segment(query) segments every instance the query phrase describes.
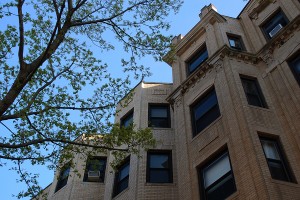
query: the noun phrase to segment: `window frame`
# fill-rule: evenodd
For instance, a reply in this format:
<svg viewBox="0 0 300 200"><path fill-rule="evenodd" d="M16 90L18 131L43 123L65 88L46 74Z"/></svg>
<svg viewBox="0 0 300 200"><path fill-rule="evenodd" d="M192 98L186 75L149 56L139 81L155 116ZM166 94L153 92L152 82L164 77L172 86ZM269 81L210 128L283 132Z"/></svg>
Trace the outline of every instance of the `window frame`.
<svg viewBox="0 0 300 200"><path fill-rule="evenodd" d="M207 193L210 189L214 188L220 186L219 184L225 181L229 180L233 181L232 190L230 194L225 194L228 195L222 198L226 198L234 194L237 190L236 183L233 171L230 157L228 149L227 148L224 150L220 151L216 154L215 154L199 167L198 168L198 173L199 187L201 199L203 199L208 200ZM205 188L205 170L217 163L225 156L227 156L229 164L230 170L221 176Z"/></svg>
<svg viewBox="0 0 300 200"><path fill-rule="evenodd" d="M124 116L121 117L120 122L120 126L127 127L131 125L132 123L133 125L134 115L134 108L131 109L131 110L127 112ZM126 125L125 126L125 122L129 120L131 118L132 118L132 122L130 124Z"/></svg>
<svg viewBox="0 0 300 200"><path fill-rule="evenodd" d="M173 171L172 154L172 150L149 150L147 153L147 165L146 178L146 182L149 183L173 183ZM151 158L150 160L151 155L167 155L168 157L168 168L150 168L151 160ZM168 181L166 182L156 182L151 181L151 172L152 170L157 171L167 171L168 173Z"/></svg>
<svg viewBox="0 0 300 200"><path fill-rule="evenodd" d="M194 103L190 105L190 111L191 115L192 129L193 137L197 136L197 135L208 127L214 122L221 116L220 108L219 106L217 94L215 88L216 87L213 87L209 89L198 98ZM217 96L216 97L216 104L213 106L197 119L195 117L195 111L196 107L199 107L199 104L204 104L209 97L213 95ZM200 130L197 130L197 121L202 118L213 110L216 108L214 107L217 107L216 114L217 116Z"/></svg>
<svg viewBox="0 0 300 200"><path fill-rule="evenodd" d="M227 33L227 36L230 49L231 48L239 51L243 51L247 50L245 49L245 45L244 44L241 36L240 35L230 34L232 33ZM231 39L239 42L240 48L237 48L233 46L232 47L230 41Z"/></svg>
<svg viewBox="0 0 300 200"><path fill-rule="evenodd" d="M299 72L299 77L297 74L294 68L295 68L296 65L295 64L297 60L300 64L300 50L299 50L290 58L289 58L287 62L290 69L294 77L298 83L300 87L300 74Z"/></svg>
<svg viewBox="0 0 300 200"><path fill-rule="evenodd" d="M153 128L171 128L171 121L170 110L170 106L169 104L161 103L149 103L148 106L148 127ZM151 108L166 108L167 114L167 118L163 117L152 117L151 114ZM154 119L159 120L157 119L165 120L165 121L167 125L165 126L158 126L152 125L152 119Z"/></svg>
<svg viewBox="0 0 300 200"><path fill-rule="evenodd" d="M107 157L101 156L90 156L92 157L88 157L86 161L86 165L83 178L83 182L99 182L104 183L105 179L105 175L107 163ZM88 169L90 165L89 164L90 160L100 160L104 161L104 169L102 173L100 169L99 168L100 174L100 176L98 181L92 181L88 180L88 173L89 169Z"/></svg>
<svg viewBox="0 0 300 200"><path fill-rule="evenodd" d="M279 20L281 20L283 19L285 24L281 25L283 26L282 30L289 22L289 19L287 18L285 14L280 7L279 9L273 12L270 17L269 17L260 25L261 31L262 29L263 34L267 40L270 40L276 36L281 30L280 30L272 37L268 34L279 24L278 22L276 26L273 26L272 30L268 32L266 29L268 29L267 26L267 24L270 24L273 20L274 22L274 17L275 19L277 15L281 15L281 18L283 18Z"/></svg>
<svg viewBox="0 0 300 200"><path fill-rule="evenodd" d="M58 177L55 189L55 192L54 193L58 192L60 190L67 185L68 181L68 176L69 178L71 168L71 164L69 163L65 164L60 170L59 177ZM68 171L67 173L68 175L64 177L63 177L65 172Z"/></svg>
<svg viewBox="0 0 300 200"><path fill-rule="evenodd" d="M257 78L256 77L252 77L240 74L240 78L243 90L247 100L248 105L255 106L255 107L259 107L268 109L268 105L264 96L261 88ZM255 105L252 101L251 103L250 95L254 95L252 94L248 94L246 90L244 85L244 81L250 82L253 83L256 90L256 94L254 94L258 97L260 104L261 105Z"/></svg>
<svg viewBox="0 0 300 200"><path fill-rule="evenodd" d="M259 136L259 138L263 153L267 163L272 180L273 179L281 181L296 183L296 181L286 156L282 147L281 143L278 138L271 137ZM262 141L269 142L270 142L275 145L275 149L280 160L269 158L268 158L264 148L263 143ZM280 178L276 177L276 175L272 173L272 165L273 163L281 165L285 174L284 175L287 179L284 180Z"/></svg>
<svg viewBox="0 0 300 200"><path fill-rule="evenodd" d="M205 43L201 45L201 46L197 52L192 55L186 62L186 67L187 65L186 70L187 76L189 76L199 68L200 68L203 63L205 63L205 62L209 57L207 47ZM192 70L190 70L190 67L193 62L194 62L204 54L207 54L207 57L202 61Z"/></svg>
<svg viewBox="0 0 300 200"><path fill-rule="evenodd" d="M116 171L115 174L114 184L113 191L113 197L117 196L119 194L125 190L129 187L130 167L130 156L126 157L123 162L118 166ZM120 178L121 171L125 169L128 165L129 169L128 170L128 175L127 175L121 179ZM126 187L122 189L121 190L120 186L123 182L127 182L127 187Z"/></svg>

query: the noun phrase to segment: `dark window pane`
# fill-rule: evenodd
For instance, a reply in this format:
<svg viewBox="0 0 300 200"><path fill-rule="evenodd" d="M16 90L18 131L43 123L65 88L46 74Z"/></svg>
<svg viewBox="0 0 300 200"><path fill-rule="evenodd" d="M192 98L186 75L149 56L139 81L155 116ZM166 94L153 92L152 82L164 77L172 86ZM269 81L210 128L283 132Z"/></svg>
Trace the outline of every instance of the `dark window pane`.
<svg viewBox="0 0 300 200"><path fill-rule="evenodd" d="M83 180L84 182L88 181L99 182L104 182L105 175L106 163L106 158L104 157L92 157L88 158L84 175ZM94 178L96 177L90 178L89 179L88 173L95 172L92 174L96 174L100 172L100 174L99 179Z"/></svg>
<svg viewBox="0 0 300 200"><path fill-rule="evenodd" d="M215 90L213 90L207 94L197 103L193 106L191 107L191 111L193 115L193 132L194 136L196 135L204 129L214 121L220 116L220 113L216 95Z"/></svg>
<svg viewBox="0 0 300 200"><path fill-rule="evenodd" d="M121 192L128 187L129 177L130 161L128 157L125 162L119 167L116 174L114 188L114 192L113 196L115 196L119 194Z"/></svg>
<svg viewBox="0 0 300 200"><path fill-rule="evenodd" d="M212 94L205 97L200 103L195 106L195 119L197 119L204 115L206 113L211 109L217 104L217 98L215 93L212 93Z"/></svg>
<svg viewBox="0 0 300 200"><path fill-rule="evenodd" d="M274 179L291 182L292 180L292 176L285 158L283 157L283 153L279 147L279 145L277 141L272 139L264 138L260 138L260 139L263 149L268 165L272 178Z"/></svg>
<svg viewBox="0 0 300 200"><path fill-rule="evenodd" d="M263 96L261 92L260 88L256 79L253 78L249 78L241 77L242 83L247 99L249 105L251 105L265 108L267 107Z"/></svg>
<svg viewBox="0 0 300 200"><path fill-rule="evenodd" d="M244 48L243 49L243 44L241 38L238 36L228 36L229 43L230 47L238 50L243 50Z"/></svg>
<svg viewBox="0 0 300 200"><path fill-rule="evenodd" d="M207 164L199 171L198 170L201 186L201 194L204 200L222 200L226 198L232 194L236 191L236 188L232 170L231 168L229 156L228 152L223 153L223 154Z"/></svg>
<svg viewBox="0 0 300 200"><path fill-rule="evenodd" d="M121 120L121 126L127 127L133 123L133 111L130 111L128 115L127 113Z"/></svg>
<svg viewBox="0 0 300 200"><path fill-rule="evenodd" d="M149 182L154 183L169 183L170 181L169 175L169 171L167 170L152 170L154 169L150 170L149 181Z"/></svg>
<svg viewBox="0 0 300 200"><path fill-rule="evenodd" d="M236 190L234 179L231 173L229 175L225 177L219 182L209 189L207 190L206 195L206 199L209 200L221 200L225 199L235 192Z"/></svg>
<svg viewBox="0 0 300 200"><path fill-rule="evenodd" d="M202 50L202 51L197 54L189 63L189 68L188 66L189 72L190 74L198 68L208 57L208 53L206 47Z"/></svg>
<svg viewBox="0 0 300 200"><path fill-rule="evenodd" d="M228 155L227 153L223 155L216 160L203 170L204 186L206 188L213 184L214 183L226 174L231 171L231 169L229 161Z"/></svg>
<svg viewBox="0 0 300 200"><path fill-rule="evenodd" d="M149 105L149 127L157 127L166 128L170 128L170 118L169 109L169 105Z"/></svg>
<svg viewBox="0 0 300 200"><path fill-rule="evenodd" d="M121 180L127 176L129 175L129 165L124 166L120 171L119 174L119 180Z"/></svg>
<svg viewBox="0 0 300 200"><path fill-rule="evenodd" d="M151 117L156 117L167 118L167 109L165 107L159 108L160 107L156 108L155 107L151 108Z"/></svg>
<svg viewBox="0 0 300 200"><path fill-rule="evenodd" d="M270 170L271 175L273 179L275 179L285 181L289 181L288 175L287 174L285 170L283 165L282 165L281 161L279 162L274 162L269 160L268 163Z"/></svg>
<svg viewBox="0 0 300 200"><path fill-rule="evenodd" d="M67 183L70 171L70 167L68 163L67 165L62 168L60 174L58 178L57 184L55 189L55 193L56 192L66 185Z"/></svg>
<svg viewBox="0 0 300 200"><path fill-rule="evenodd" d="M265 140L261 140L261 145L262 143L263 148L266 158L275 160L279 160L280 162L280 156L277 150L276 142L275 144L273 141Z"/></svg>
<svg viewBox="0 0 300 200"><path fill-rule="evenodd" d="M167 128L169 127L169 120L164 118L151 118L150 126L152 127L156 127Z"/></svg>
<svg viewBox="0 0 300 200"><path fill-rule="evenodd" d="M205 129L208 126L217 119L220 115L220 113L218 105L215 105L212 109L196 121L196 133L198 133Z"/></svg>
<svg viewBox="0 0 300 200"><path fill-rule="evenodd" d="M126 178L122 180L119 182L117 192L120 193L121 192L127 188L128 188L128 183L129 177L126 177Z"/></svg>
<svg viewBox="0 0 300 200"><path fill-rule="evenodd" d="M265 23L262 27L265 33L265 34L269 39L275 36L279 30L283 27L287 25L288 21L286 17L284 15L282 11L279 11L269 20Z"/></svg>
<svg viewBox="0 0 300 200"><path fill-rule="evenodd" d="M168 159L169 159L168 155L150 155L150 168L169 168L168 161L169 163Z"/></svg>
<svg viewBox="0 0 300 200"><path fill-rule="evenodd" d="M147 160L148 158L147 167L147 182L154 183L171 183L172 181L172 166L171 151L160 151L156 152L148 152Z"/></svg>
<svg viewBox="0 0 300 200"><path fill-rule="evenodd" d="M289 62L289 67L290 65L291 71L292 71L294 75L296 80L297 80L300 86L300 55L297 55L296 58L295 58ZM298 54L300 54L299 52Z"/></svg>

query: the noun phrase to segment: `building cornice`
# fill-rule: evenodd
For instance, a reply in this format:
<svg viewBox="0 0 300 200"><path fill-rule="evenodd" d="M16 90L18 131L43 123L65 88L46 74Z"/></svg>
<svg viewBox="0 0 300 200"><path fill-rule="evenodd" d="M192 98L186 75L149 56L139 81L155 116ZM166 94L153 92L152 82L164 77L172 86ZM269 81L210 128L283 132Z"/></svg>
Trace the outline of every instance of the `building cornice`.
<svg viewBox="0 0 300 200"><path fill-rule="evenodd" d="M273 51L277 48L279 48L287 42L294 34L300 27L300 14L286 26L273 38L267 42L267 44L262 47L256 54L252 54L247 52L240 51L230 48L226 45L223 46L194 72L179 86L167 97L167 101L172 104L174 103L175 99L179 93L182 95L193 85L200 79L205 76L206 73L211 71L214 68L218 68L221 66L219 61L222 61L225 56L246 62L249 62L256 65L259 61L263 61L268 65L273 62L274 59L272 55Z"/></svg>
<svg viewBox="0 0 300 200"><path fill-rule="evenodd" d="M286 43L294 34L300 27L300 15L299 15L296 17L289 23L274 37L270 40L269 39L268 43L261 48L262 49L258 51L257 56L258 57L261 59L268 65L273 62L274 58L273 59L272 54L276 48L277 49L278 49Z"/></svg>
<svg viewBox="0 0 300 200"><path fill-rule="evenodd" d="M252 19L256 19L258 18L258 14L262 11L271 3L275 3L277 1L275 0L258 0L257 2L253 2L255 3L254 6L257 5L256 7L252 9L253 10L249 13L249 17Z"/></svg>
<svg viewBox="0 0 300 200"><path fill-rule="evenodd" d="M191 86L193 85L203 77L209 72L214 69L217 71L221 68L222 68L222 64L219 62L222 61L225 56L246 62L251 62L249 63L255 64L259 61L257 56L248 52L240 51L230 48L226 45L222 47L206 61L197 69L179 86L168 96L166 100L171 104L173 104L177 96L181 95L188 91Z"/></svg>
<svg viewBox="0 0 300 200"><path fill-rule="evenodd" d="M182 38L180 38L176 37L176 44L172 48L163 58L163 60L171 66L174 60L175 55L179 56L187 50L190 46L194 44L196 40L200 38L206 32L205 28L207 24L213 24L217 22L225 22L226 20L224 17L212 9L205 15L201 21L196 24L187 34L187 35Z"/></svg>

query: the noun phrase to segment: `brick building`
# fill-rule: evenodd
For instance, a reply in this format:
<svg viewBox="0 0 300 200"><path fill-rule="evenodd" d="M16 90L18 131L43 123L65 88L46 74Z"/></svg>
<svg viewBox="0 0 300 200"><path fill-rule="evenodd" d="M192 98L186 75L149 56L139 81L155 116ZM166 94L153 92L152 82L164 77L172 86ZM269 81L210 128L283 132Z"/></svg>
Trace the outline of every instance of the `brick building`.
<svg viewBox="0 0 300 200"><path fill-rule="evenodd" d="M134 89L134 97L127 107L121 110L115 120L125 126L133 121L138 128L152 127L153 133L157 141L157 148L141 153L141 157L132 154L121 164L115 173L108 164L113 158L109 155L101 155L90 159L96 162L97 170L90 170L88 162L77 157L77 170L83 173L82 177L72 175L72 169L67 167L55 175L60 177L59 182L55 177L53 182L45 189L48 199L113 199L117 200L150 199L171 199L185 200L210 199L300 199L300 50L300 0L251 0L236 18L220 15L213 5L205 6L199 15L201 19L184 37L180 35L173 39L174 48L164 59L172 68L173 84L147 83L141 82Z"/></svg>

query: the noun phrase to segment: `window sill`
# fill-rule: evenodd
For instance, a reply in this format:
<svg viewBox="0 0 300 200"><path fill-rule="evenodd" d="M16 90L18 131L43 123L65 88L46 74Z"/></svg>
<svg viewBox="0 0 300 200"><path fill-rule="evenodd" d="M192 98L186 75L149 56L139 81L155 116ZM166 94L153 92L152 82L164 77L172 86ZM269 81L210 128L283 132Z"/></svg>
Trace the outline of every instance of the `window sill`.
<svg viewBox="0 0 300 200"><path fill-rule="evenodd" d="M191 141L192 143L195 139L196 141L199 136L200 138L200 134L201 136L203 132L205 132L213 126L218 122L221 120L222 116L222 113L217 119L204 129L200 132L198 133L196 134L198 135L193 136L192 140Z"/></svg>
<svg viewBox="0 0 300 200"><path fill-rule="evenodd" d="M272 111L268 108L261 107L252 105L247 104L249 105L246 105L250 108L261 110L270 112Z"/></svg>
<svg viewBox="0 0 300 200"><path fill-rule="evenodd" d="M54 192L53 195L54 196L61 192L65 187L67 187L68 184L67 184L61 188L57 191Z"/></svg>
<svg viewBox="0 0 300 200"><path fill-rule="evenodd" d="M145 186L176 186L176 184L174 183L151 183L147 182L146 184L145 182Z"/></svg>
<svg viewBox="0 0 300 200"><path fill-rule="evenodd" d="M288 182L279 180L271 179L271 182L277 184L289 186L297 188L300 188L300 185L294 182Z"/></svg>
<svg viewBox="0 0 300 200"><path fill-rule="evenodd" d="M86 181L81 182L84 184L96 184L105 185L105 183L104 182L100 182Z"/></svg>
<svg viewBox="0 0 300 200"><path fill-rule="evenodd" d="M112 197L112 199L117 199L118 198L129 190L129 187L127 187L127 188L123 190L123 191L116 195L117 196Z"/></svg>
<svg viewBox="0 0 300 200"><path fill-rule="evenodd" d="M239 193L237 190L236 192L235 192L225 199L227 200L236 199L238 197Z"/></svg>
<svg viewBox="0 0 300 200"><path fill-rule="evenodd" d="M171 127L167 128L161 127L147 127L154 130L173 130L173 128Z"/></svg>

